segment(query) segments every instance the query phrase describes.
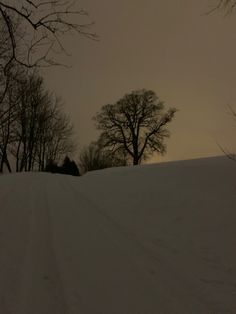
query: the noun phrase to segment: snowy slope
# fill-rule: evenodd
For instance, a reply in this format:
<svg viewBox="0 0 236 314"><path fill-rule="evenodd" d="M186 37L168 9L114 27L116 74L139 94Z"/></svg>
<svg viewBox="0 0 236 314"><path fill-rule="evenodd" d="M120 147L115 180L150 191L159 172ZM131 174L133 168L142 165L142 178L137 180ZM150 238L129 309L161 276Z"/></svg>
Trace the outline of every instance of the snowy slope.
<svg viewBox="0 0 236 314"><path fill-rule="evenodd" d="M166 163L137 167L110 169L88 173L84 177L78 178L67 176L35 173L25 174L5 175L0 177L0 313L7 314L157 314L210 313L215 314L236 313L236 164L223 157Z"/></svg>

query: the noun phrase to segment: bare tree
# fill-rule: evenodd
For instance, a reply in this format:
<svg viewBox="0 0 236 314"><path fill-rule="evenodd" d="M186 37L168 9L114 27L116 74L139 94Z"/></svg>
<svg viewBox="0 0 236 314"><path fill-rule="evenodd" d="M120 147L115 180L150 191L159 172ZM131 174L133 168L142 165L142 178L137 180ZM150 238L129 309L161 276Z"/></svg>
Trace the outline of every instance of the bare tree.
<svg viewBox="0 0 236 314"><path fill-rule="evenodd" d="M88 14L78 6L78 0L0 0L0 130L0 170L7 161L7 152L10 148L16 157L17 170L31 170L37 163L39 170L44 169L47 158L60 159L64 153L74 150L74 144L71 138L73 128L68 118L59 107L59 102L47 93L42 92L40 80L25 78L29 75L23 69L24 74L16 84L19 98L15 101L9 96L14 94L11 82L18 67L30 69L41 66L48 66L61 64L60 60L54 58L60 54L68 54L63 41L64 35L76 33L91 39L97 39L96 35L89 30L92 23L88 23ZM14 129L14 140L11 136Z"/></svg>
<svg viewBox="0 0 236 314"><path fill-rule="evenodd" d="M8 148L11 143L14 142L14 137L13 133L14 125L17 115L17 107L19 102L17 90L18 81L22 73L21 69L18 67L11 67L7 74L7 84L8 88L5 91L5 96L2 100L0 108L0 172L4 171L3 170L3 166L5 163L9 171L11 171L10 164L8 160Z"/></svg>
<svg viewBox="0 0 236 314"><path fill-rule="evenodd" d="M3 168L5 163L7 167L9 172L11 172L11 167L8 159L7 152L8 147L12 139L11 137L12 135L11 128L12 124L14 121L14 113L11 107L12 107L12 95L11 91L9 91L7 97L5 98L5 102L8 107L6 111L7 113L8 114L4 114L4 123L1 123L1 119L0 122L0 173L3 172Z"/></svg>
<svg viewBox="0 0 236 314"><path fill-rule="evenodd" d="M55 107L54 108L54 112L51 118L48 120L49 122L46 139L47 139L47 144L44 157L44 165L49 161L57 162L57 163L61 161L64 156L68 154L73 154L76 149L75 142L73 136L74 132L73 131L73 126L68 116L62 111L60 101L59 99L56 99L54 103Z"/></svg>
<svg viewBox="0 0 236 314"><path fill-rule="evenodd" d="M16 0L2 0L0 3L0 22L7 35L5 35L10 42L11 50L4 67L5 72L10 63L14 60L29 67L40 65L54 65L59 63L53 57L54 52L62 52L66 53L62 40L63 34L75 32L79 34L94 39L98 37L87 29L92 23L86 23L83 17L87 16L87 12L78 7L78 2L73 0ZM81 18L81 22L77 20L79 15Z"/></svg>
<svg viewBox="0 0 236 314"><path fill-rule="evenodd" d="M72 137L73 133L73 127L69 119L63 112L59 99L55 97L46 90L43 83L43 79L35 71L28 76L23 78L17 82L17 106L14 107L15 117L14 123L11 126L12 140L8 149L15 158L16 162L16 171L30 171L34 169L43 171L48 161L58 162L67 154L71 152L76 148Z"/></svg>
<svg viewBox="0 0 236 314"><path fill-rule="evenodd" d="M167 150L163 140L170 135L166 127L168 123L172 121L176 111L174 108L163 113L164 106L163 102L159 100L154 91L142 89L144 90L133 91L132 93L126 95L115 104L109 104L102 107L101 112L96 115L95 120L98 129L102 131L99 141L103 147L106 147L115 153L125 151L132 159L133 165L140 164L142 160L148 157L154 152L163 154Z"/></svg>
<svg viewBox="0 0 236 314"><path fill-rule="evenodd" d="M54 57L60 54L68 55L66 48L63 41L64 35L75 33L93 39L97 39L96 35L89 30L92 23L88 23L88 16L87 12L80 8L77 0L0 0L0 108L7 93L11 68L18 64L22 65L28 68L43 66L57 65L62 63ZM1 113L6 115L9 113L1 111Z"/></svg>

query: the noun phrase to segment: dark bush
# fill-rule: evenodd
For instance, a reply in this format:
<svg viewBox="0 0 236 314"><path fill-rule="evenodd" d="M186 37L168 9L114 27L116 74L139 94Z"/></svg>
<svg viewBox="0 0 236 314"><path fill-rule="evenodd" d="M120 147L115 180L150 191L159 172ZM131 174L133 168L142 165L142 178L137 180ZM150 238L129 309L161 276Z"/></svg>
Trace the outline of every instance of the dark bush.
<svg viewBox="0 0 236 314"><path fill-rule="evenodd" d="M66 156L62 165L63 166L58 166L57 164L53 162L49 162L46 167L45 170L47 172L64 174L76 176L80 176L80 173L78 168L76 164L73 160L71 161L68 156Z"/></svg>

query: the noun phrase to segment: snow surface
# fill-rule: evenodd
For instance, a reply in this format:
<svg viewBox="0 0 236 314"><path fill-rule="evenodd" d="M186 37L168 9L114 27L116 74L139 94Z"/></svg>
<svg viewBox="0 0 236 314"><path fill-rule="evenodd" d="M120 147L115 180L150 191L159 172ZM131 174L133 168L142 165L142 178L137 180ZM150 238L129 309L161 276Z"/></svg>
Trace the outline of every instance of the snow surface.
<svg viewBox="0 0 236 314"><path fill-rule="evenodd" d="M0 177L0 314L162 314L206 314L219 314L236 313L236 164L224 157L219 157L126 168L117 168L89 173L80 178L67 176L38 173L4 175Z"/></svg>

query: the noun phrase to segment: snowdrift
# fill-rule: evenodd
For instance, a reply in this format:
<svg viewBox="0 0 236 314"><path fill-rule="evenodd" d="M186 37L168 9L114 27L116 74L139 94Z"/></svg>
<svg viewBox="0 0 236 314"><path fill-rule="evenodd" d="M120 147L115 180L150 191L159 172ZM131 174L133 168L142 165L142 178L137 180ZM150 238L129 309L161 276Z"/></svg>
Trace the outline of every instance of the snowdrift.
<svg viewBox="0 0 236 314"><path fill-rule="evenodd" d="M224 157L165 163L135 167L108 169L89 173L80 178L67 176L35 173L7 175L0 176L0 313L7 314L157 314L211 313L215 314L236 313L236 164Z"/></svg>

